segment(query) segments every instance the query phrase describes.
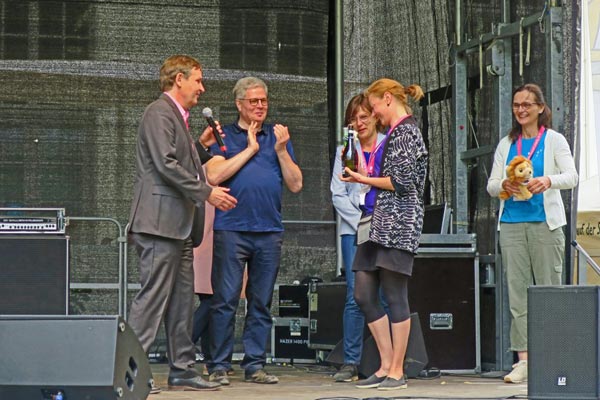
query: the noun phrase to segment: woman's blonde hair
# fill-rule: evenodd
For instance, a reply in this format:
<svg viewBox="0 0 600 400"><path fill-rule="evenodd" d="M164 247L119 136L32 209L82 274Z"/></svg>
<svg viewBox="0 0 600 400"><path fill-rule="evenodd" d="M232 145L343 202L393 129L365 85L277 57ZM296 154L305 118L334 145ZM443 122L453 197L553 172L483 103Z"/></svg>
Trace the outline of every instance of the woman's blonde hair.
<svg viewBox="0 0 600 400"><path fill-rule="evenodd" d="M424 97L423 89L417 84L413 84L407 87L392 79L387 78L383 78L374 82L366 89L365 93L367 97L371 95L381 98L383 98L385 92L389 92L393 96L405 107L408 113L412 112L411 108L408 106L407 95L411 97L416 101L417 101Z"/></svg>

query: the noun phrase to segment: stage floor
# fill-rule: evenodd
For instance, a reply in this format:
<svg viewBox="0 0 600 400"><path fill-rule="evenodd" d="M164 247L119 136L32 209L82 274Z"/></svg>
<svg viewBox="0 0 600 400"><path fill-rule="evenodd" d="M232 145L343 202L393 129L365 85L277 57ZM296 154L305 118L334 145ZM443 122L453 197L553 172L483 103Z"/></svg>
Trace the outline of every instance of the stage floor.
<svg viewBox="0 0 600 400"><path fill-rule="evenodd" d="M328 400L405 399L504 399L513 398L526 399L527 391L527 384L505 384L500 377L492 378L483 378L478 375L463 375L457 376L443 375L439 378L429 380L419 379L409 379L408 389L392 391L379 391L375 389L358 389L351 383L336 383L331 379L335 369L326 366L304 365L268 365L266 370L279 376L280 382L274 385L263 385L243 382L243 372L238 365L234 365L235 375L230 377L231 384L218 391L207 392L179 391L168 391L167 386L168 366L164 364L151 364L154 378L163 391L159 394L149 396L148 400L176 400L197 399L234 400L238 399L263 400Z"/></svg>

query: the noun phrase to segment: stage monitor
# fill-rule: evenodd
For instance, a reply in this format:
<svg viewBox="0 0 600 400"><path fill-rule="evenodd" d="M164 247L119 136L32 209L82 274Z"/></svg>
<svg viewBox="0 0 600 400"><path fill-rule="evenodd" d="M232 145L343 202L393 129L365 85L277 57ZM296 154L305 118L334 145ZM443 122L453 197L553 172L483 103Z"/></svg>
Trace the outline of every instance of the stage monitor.
<svg viewBox="0 0 600 400"><path fill-rule="evenodd" d="M0 273L3 277L0 281L0 315L68 315L69 263L69 237L60 235L55 236L41 235L0 235Z"/></svg>

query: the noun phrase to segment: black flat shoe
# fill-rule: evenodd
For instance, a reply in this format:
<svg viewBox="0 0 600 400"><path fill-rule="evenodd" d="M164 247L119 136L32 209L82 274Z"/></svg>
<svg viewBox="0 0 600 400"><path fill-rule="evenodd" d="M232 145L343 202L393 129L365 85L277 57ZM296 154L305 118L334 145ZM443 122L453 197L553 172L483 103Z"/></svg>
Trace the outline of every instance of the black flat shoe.
<svg viewBox="0 0 600 400"><path fill-rule="evenodd" d="M356 383L356 387L359 388L363 389L370 388L375 388L379 386L386 378L387 376L378 377L374 374L371 375L371 376L365 379L357 381Z"/></svg>
<svg viewBox="0 0 600 400"><path fill-rule="evenodd" d="M399 379L391 378L392 377L388 377L376 388L379 390L387 390L406 389L408 386L405 378L403 377Z"/></svg>

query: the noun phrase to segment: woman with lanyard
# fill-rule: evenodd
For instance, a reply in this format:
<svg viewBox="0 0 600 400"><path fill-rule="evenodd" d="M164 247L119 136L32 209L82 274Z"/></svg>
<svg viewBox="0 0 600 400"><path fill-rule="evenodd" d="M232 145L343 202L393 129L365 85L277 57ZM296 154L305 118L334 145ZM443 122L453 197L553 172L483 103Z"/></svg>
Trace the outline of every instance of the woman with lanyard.
<svg viewBox="0 0 600 400"><path fill-rule="evenodd" d="M500 202L499 219L499 237L503 265L506 273L509 303L512 316L510 334L511 350L517 352L519 362L513 365L513 370L503 378L506 383L519 383L527 380L527 288L531 285L557 285L561 283L564 258L565 239L562 227L567 223L560 190L573 188L577 184L578 176L568 143L562 134L550 129L552 120L550 108L546 104L540 87L534 84L526 84L514 90L512 107L513 113L513 127L507 136L500 141L495 151L493 167L487 186L488 193L496 198L503 189L513 195L520 192L519 185L506 179L506 166L516 155L523 155L531 160L534 173L526 186L534 197L525 201L518 201L511 198Z"/></svg>
<svg viewBox="0 0 600 400"><path fill-rule="evenodd" d="M332 193L332 202L341 220L339 232L341 239L341 250L347 286L346 298L343 317L343 336L344 358L343 365L334 376L335 382L350 382L358 379L358 366L361 359L363 339L364 316L354 299L354 273L352 269L352 265L356 251L356 230L362 213L372 214L374 199L368 203L370 208L365 209L365 193L370 187L341 181L340 176L343 172L342 155L344 146L339 146L336 154L330 188ZM366 96L362 93L352 97L347 106L345 116L345 125L351 125L357 133L358 139L357 148L359 156L359 170L365 171L370 170L372 175L375 167L374 158L369 157L381 147L385 134L379 134L371 107Z"/></svg>
<svg viewBox="0 0 600 400"><path fill-rule="evenodd" d="M368 217L361 219L357 233L358 246L353 265L355 273L355 299L363 312L378 349L381 361L380 368L369 377L356 383L358 388L377 388L381 390L403 389L407 387L403 366L410 328L410 314L407 291L408 280L412 272L413 260L418 247L423 221L423 196L428 156L421 133L407 103L407 95L417 100L423 97L423 92L417 84L406 87L391 79L380 79L369 86L366 93L374 115L383 126L389 126L384 144L370 156L366 175L346 170L350 177L342 180L372 186L365 198L365 207L371 204L373 209L371 222ZM380 286L389 307L389 318L379 300L379 290Z"/></svg>

